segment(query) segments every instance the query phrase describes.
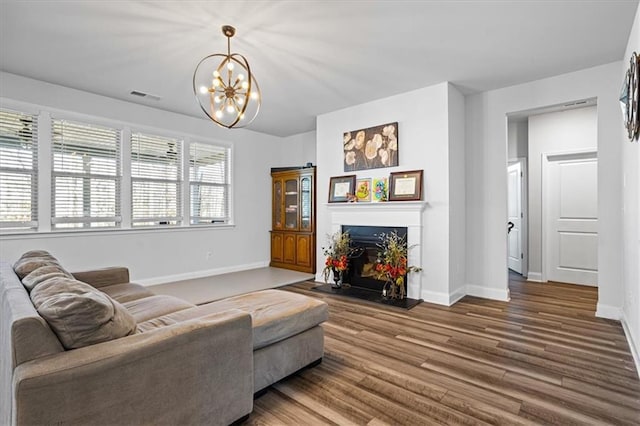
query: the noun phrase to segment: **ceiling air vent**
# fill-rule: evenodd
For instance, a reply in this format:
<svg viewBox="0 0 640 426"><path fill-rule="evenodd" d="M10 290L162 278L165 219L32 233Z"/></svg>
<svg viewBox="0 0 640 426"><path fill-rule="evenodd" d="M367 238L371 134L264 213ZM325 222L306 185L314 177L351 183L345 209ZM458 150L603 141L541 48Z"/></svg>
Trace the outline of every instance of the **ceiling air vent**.
<svg viewBox="0 0 640 426"><path fill-rule="evenodd" d="M130 92L131 95L143 98L147 98L152 99L158 101L162 98L161 97L157 95L150 94L143 92L135 90L134 90Z"/></svg>

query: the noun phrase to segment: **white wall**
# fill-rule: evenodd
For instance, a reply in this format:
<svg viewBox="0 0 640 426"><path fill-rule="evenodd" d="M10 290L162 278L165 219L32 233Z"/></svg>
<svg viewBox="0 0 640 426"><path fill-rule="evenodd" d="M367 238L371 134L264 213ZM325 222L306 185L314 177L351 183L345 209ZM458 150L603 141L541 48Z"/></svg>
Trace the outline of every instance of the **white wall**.
<svg viewBox="0 0 640 426"><path fill-rule="evenodd" d="M233 145L233 164L234 226L223 228L186 228L171 230L127 230L108 232L34 234L26 236L0 236L0 258L13 261L24 251L41 248L51 251L70 271L116 265L129 266L133 279L152 283L267 265L270 257L269 236L271 209L270 167L304 164L308 156L304 149L292 145L298 142L296 138L286 141L280 138L246 130L229 130L220 128L208 120L195 118L117 100L6 73L0 73L0 96L15 105L16 101L49 110L54 109L144 127L152 131L165 131L213 140ZM206 252L211 252L213 256L207 260Z"/></svg>
<svg viewBox="0 0 640 426"><path fill-rule="evenodd" d="M528 158L528 119L521 119L519 120L508 120L508 159L513 160L519 158Z"/></svg>
<svg viewBox="0 0 640 426"><path fill-rule="evenodd" d="M545 107L582 99L597 98L597 122L599 166L598 187L599 196L598 207L599 224L598 263L600 287L598 313L605 316L619 315L622 304L622 177L621 144L612 142L621 139L620 112L618 97L621 83L620 74L621 62L609 64L519 85L468 96L466 102L466 212L467 246L466 279L471 288L479 288L488 297L504 295L508 290L507 259L507 235L505 227L507 220L507 113Z"/></svg>
<svg viewBox="0 0 640 426"><path fill-rule="evenodd" d="M624 133L621 139L623 163L624 184L623 193L624 207L623 222L624 226L623 243L623 271L624 287L622 295L624 299L623 312L623 324L636 359L636 367L640 372L640 234L640 142L631 143ZM619 75L621 81L629 65L629 59L634 51L640 53L640 8L638 8L621 67L622 71Z"/></svg>
<svg viewBox="0 0 640 426"><path fill-rule="evenodd" d="M440 84L318 116L316 149L318 166L317 251L321 254L321 247L326 244L326 236L330 231L330 218L326 203L330 176L346 175L343 168L343 133L391 122L398 121L399 149L399 167L359 171L355 174L359 177L385 177L394 171L424 169L424 199L429 203L423 214L422 257L421 261L422 273L422 297L426 300L449 305L450 297L450 270L449 266L450 246L450 225L449 110L463 115L461 94L447 83ZM452 128L456 146L451 147L452 152L460 151L462 132L462 119L457 118ZM320 273L323 268L324 258L319 254L317 261L317 280L322 280ZM462 183L457 181L454 188L464 191ZM457 198L458 205L464 202ZM454 216L455 220L459 221L459 216ZM455 232L465 232L460 229Z"/></svg>
<svg viewBox="0 0 640 426"><path fill-rule="evenodd" d="M293 166L303 166L310 162L315 165L316 159L316 130L298 134L283 138L282 149L285 151L281 154L292 161L298 160L297 163L289 164Z"/></svg>
<svg viewBox="0 0 640 426"><path fill-rule="evenodd" d="M528 170L529 246L529 278L539 280L542 275L542 234L543 230L542 219L542 155L546 153L558 153L591 149L597 149L597 106L529 116L528 134Z"/></svg>
<svg viewBox="0 0 640 426"><path fill-rule="evenodd" d="M466 260L465 255L466 236L465 199L465 123L464 115L465 111L465 101L463 96L454 85L448 84L448 125L449 147L449 229L449 304L453 303L466 294L465 269Z"/></svg>

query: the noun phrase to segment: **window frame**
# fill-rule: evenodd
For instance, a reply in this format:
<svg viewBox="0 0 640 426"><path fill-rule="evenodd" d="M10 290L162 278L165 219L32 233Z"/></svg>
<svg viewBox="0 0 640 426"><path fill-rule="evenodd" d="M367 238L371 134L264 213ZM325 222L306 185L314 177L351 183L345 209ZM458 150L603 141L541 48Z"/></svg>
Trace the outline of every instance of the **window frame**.
<svg viewBox="0 0 640 426"><path fill-rule="evenodd" d="M102 229L107 230L120 229L122 225L122 215L123 147L123 128L117 124L89 118L70 116L63 114L51 114L50 121L50 134L49 143L50 153L49 157L50 175L50 221L52 231L71 232ZM66 122L83 126L105 128L113 131L116 135L115 175L104 174L82 173L55 170L55 156L57 152L54 148L54 130L56 121ZM87 179L90 185L92 179L113 180L115 184L114 190L115 194L114 216L97 216L67 217L56 217L56 181L58 177L82 178L84 186ZM79 224L84 225L80 227L55 227L59 224ZM93 223L113 222L113 226L92 226Z"/></svg>
<svg viewBox="0 0 640 426"><path fill-rule="evenodd" d="M31 200L30 215L30 221L0 221L0 229L4 233L38 232L40 227L39 214L40 199L39 182L39 151L40 147L39 122L39 115L37 111L30 110L29 108L14 108L12 105L6 106L3 101L1 111L11 114L30 117L32 121L31 138L32 149L31 150L31 169L24 169L9 167L0 167L0 173L4 173L18 175L25 175L30 176L30 196Z"/></svg>
<svg viewBox="0 0 640 426"><path fill-rule="evenodd" d="M197 139L195 140L190 140L185 151L185 155L188 149L189 156L187 159L188 169L185 173L188 181L188 204L189 208L188 223L189 226L207 226L215 224L228 224L232 223L233 214L232 209L233 204L232 199L232 148L227 144L205 142ZM191 179L191 146L195 144L208 145L225 151L225 183L215 183ZM220 187L224 189L225 193L226 211L227 215L223 218L215 217L211 217L195 216L191 210L192 202L192 186L197 185L208 187ZM211 222L193 222L198 219L210 220Z"/></svg>
<svg viewBox="0 0 640 426"><path fill-rule="evenodd" d="M130 182L129 187L128 206L130 210L130 227L133 229L156 229L180 227L184 225L185 212L184 199L185 184L184 173L184 158L186 142L186 138L172 133L136 127L130 128L129 137L128 157L127 160L129 164L129 176ZM141 177L134 177L133 172L133 141L136 134L164 139L173 139L178 145L178 157L176 162L177 168L176 180L172 179ZM176 216L163 216L136 218L134 216L134 182L165 183L176 184ZM152 224L135 224L138 222L148 222L155 221L160 223ZM174 225L170 223L162 224L163 221L169 222L175 221Z"/></svg>
<svg viewBox="0 0 640 426"><path fill-rule="evenodd" d="M204 228L213 229L227 229L235 227L234 203L234 143L202 135L197 135L184 131L178 131L87 114L20 101L0 96L0 105L5 109L32 116L38 125L37 144L37 168L35 172L37 181L33 184L37 189L37 218L38 225L34 228L9 229L0 227L0 240L7 240L25 238L54 238L59 235L116 234L200 231ZM96 227L58 228L52 227L51 221L53 216L52 204L54 195L52 186L53 182L53 119L59 119L91 125L114 128L120 130L120 227ZM177 138L183 141L181 193L182 219L176 226L133 226L131 222L132 211L131 188L131 160L129 152L130 137L133 132L148 133L164 137ZM191 141L213 145L228 150L228 221L224 223L210 223L190 224L190 189L188 156L183 154Z"/></svg>

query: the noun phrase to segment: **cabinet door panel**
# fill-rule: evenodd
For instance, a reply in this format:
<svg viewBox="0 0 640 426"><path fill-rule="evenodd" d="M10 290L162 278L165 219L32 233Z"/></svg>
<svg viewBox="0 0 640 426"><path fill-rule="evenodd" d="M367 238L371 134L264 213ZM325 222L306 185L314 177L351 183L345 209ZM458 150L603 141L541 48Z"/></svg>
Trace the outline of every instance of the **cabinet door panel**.
<svg viewBox="0 0 640 426"><path fill-rule="evenodd" d="M301 177L300 182L300 228L302 231L311 232L312 230L313 195L312 177L308 175Z"/></svg>
<svg viewBox="0 0 640 426"><path fill-rule="evenodd" d="M281 179L274 179L273 184L273 201L272 199L273 207L273 229L276 230L284 229L283 216L283 206L284 202L283 193L283 183Z"/></svg>
<svg viewBox="0 0 640 426"><path fill-rule="evenodd" d="M271 236L271 260L275 262L283 262L283 252L284 246L283 239L283 235L279 233L273 233Z"/></svg>
<svg viewBox="0 0 640 426"><path fill-rule="evenodd" d="M304 266L308 267L312 266L312 257L311 253L312 245L312 237L309 235L298 235L296 243L296 261L299 266Z"/></svg>
<svg viewBox="0 0 640 426"><path fill-rule="evenodd" d="M296 238L295 234L284 234L284 240L283 261L286 263L291 263L296 264Z"/></svg>

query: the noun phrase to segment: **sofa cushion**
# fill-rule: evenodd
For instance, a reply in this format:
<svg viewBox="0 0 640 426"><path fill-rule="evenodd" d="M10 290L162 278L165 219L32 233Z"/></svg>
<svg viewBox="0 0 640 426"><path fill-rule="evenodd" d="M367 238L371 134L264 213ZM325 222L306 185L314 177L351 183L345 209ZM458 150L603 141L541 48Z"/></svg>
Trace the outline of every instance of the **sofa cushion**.
<svg viewBox="0 0 640 426"><path fill-rule="evenodd" d="M122 304L135 319L137 323L142 322L178 311L191 308L196 306L185 301L172 296L157 295L125 302Z"/></svg>
<svg viewBox="0 0 640 426"><path fill-rule="evenodd" d="M61 267L58 265L48 265L46 266L42 266L32 271L22 279L22 283L27 289L30 292L39 284L51 278L56 277L64 277L72 279L74 277Z"/></svg>
<svg viewBox="0 0 640 426"><path fill-rule="evenodd" d="M253 338L253 344L254 350L261 348L305 331L327 320L328 316L327 304L319 300L302 295L280 290L265 290L246 294L202 305L145 321L138 321L137 332L146 332L151 330L209 314L234 309L240 310L248 313L252 316Z"/></svg>
<svg viewBox="0 0 640 426"><path fill-rule="evenodd" d="M16 274L21 280L23 279L32 272L37 269L44 266L57 266L64 271L64 270L55 257L54 257L45 251L38 250L36 251L30 251L23 254L16 262L13 267ZM70 275L66 270L65 272Z"/></svg>
<svg viewBox="0 0 640 426"><path fill-rule="evenodd" d="M117 284L101 287L99 289L107 294L112 298L121 303L152 296L155 294L142 285L130 283L123 283L121 284Z"/></svg>
<svg viewBox="0 0 640 426"><path fill-rule="evenodd" d="M136 323L134 319L123 306L104 293L83 282L64 277L53 277L41 283L33 289L30 296L38 313L45 319L56 334L65 348L70 349L78 348L114 339L128 335L135 331Z"/></svg>

